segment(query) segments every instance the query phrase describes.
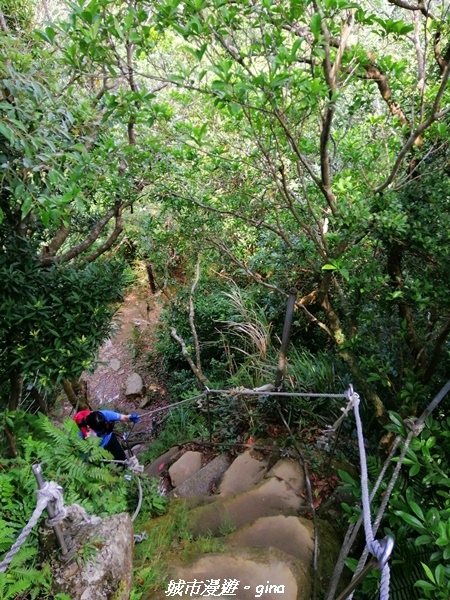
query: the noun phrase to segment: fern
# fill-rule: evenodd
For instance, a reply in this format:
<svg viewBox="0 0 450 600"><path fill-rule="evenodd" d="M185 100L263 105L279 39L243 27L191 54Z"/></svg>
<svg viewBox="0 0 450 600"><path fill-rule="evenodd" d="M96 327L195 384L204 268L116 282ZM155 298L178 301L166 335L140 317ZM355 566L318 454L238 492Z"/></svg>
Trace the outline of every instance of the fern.
<svg viewBox="0 0 450 600"><path fill-rule="evenodd" d="M71 419L67 419L61 428L57 428L45 416L34 417L18 413L15 422L20 458L1 461L4 469L0 471L0 500L3 517L0 521L0 553L7 553L36 507L36 483L31 467L33 463L40 462L45 480L55 480L64 488L64 500L66 505L77 503L83 506L89 513L104 516L127 510L127 497L129 493L127 482L116 474L113 465L101 463L112 456L101 447L99 438L82 439L78 434L78 428ZM14 559L10 569L6 573L0 574L0 599L7 600L22 597L43 599L52 598L50 570L47 564L42 570L33 567L38 545L36 532L32 531ZM64 595L59 595L57 600L68 600Z"/></svg>
<svg viewBox="0 0 450 600"><path fill-rule="evenodd" d="M35 598L43 598L39 591L43 589L49 590L51 586L50 570L47 565L43 570L39 570L33 567L24 566L25 563L29 563L31 559L35 558L37 554L37 549L32 547L22 547L15 556L11 564L11 568L8 572L0 574L0 598L3 600L16 599L21 594L27 592L27 597L31 600Z"/></svg>

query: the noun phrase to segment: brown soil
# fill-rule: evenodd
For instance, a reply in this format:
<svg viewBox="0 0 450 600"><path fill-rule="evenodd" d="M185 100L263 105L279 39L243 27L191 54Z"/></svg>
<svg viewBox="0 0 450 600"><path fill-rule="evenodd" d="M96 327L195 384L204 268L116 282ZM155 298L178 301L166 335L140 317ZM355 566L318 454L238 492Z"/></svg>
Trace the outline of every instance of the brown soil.
<svg viewBox="0 0 450 600"><path fill-rule="evenodd" d="M102 346L99 351L94 372L84 373L82 379L87 382L89 400L94 409L102 407L113 409L126 413L131 412L147 401L149 405L145 410L166 404L166 391L161 378L160 369L154 352L156 337L156 333L163 304L159 295L153 295L142 287L128 292L121 307L114 317L113 332L111 336ZM126 380L134 371L142 377L147 392L144 398L132 400L125 398Z"/></svg>

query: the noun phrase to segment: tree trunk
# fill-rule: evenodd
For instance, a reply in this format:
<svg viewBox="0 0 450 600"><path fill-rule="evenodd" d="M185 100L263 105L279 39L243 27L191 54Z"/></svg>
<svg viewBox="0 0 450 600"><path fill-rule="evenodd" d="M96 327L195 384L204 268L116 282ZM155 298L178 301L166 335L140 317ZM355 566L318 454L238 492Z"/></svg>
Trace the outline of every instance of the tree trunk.
<svg viewBox="0 0 450 600"><path fill-rule="evenodd" d="M10 392L9 403L8 407L10 411L15 411L19 408L22 395L23 383L23 377L17 372L13 372L10 377Z"/></svg>
<svg viewBox="0 0 450 600"><path fill-rule="evenodd" d="M42 397L38 389L34 385L31 390L27 389L33 402L32 406L32 410L36 409L40 411L42 414L47 415L48 413L48 409L47 404L44 397Z"/></svg>
<svg viewBox="0 0 450 600"><path fill-rule="evenodd" d="M4 429L6 437L10 446L11 454L14 458L18 458L18 452L16 446L16 437L14 433L8 425L5 425Z"/></svg>
<svg viewBox="0 0 450 600"><path fill-rule="evenodd" d="M83 410L91 408L87 399L85 391L78 380L74 379L71 381L67 379L63 381L63 387L67 397L70 403L74 408L76 410ZM78 392L78 396L76 392Z"/></svg>
<svg viewBox="0 0 450 600"><path fill-rule="evenodd" d="M152 294L156 294L157 291L157 287L153 272L151 263L147 261L146 260L145 265L148 277L150 287L151 291Z"/></svg>

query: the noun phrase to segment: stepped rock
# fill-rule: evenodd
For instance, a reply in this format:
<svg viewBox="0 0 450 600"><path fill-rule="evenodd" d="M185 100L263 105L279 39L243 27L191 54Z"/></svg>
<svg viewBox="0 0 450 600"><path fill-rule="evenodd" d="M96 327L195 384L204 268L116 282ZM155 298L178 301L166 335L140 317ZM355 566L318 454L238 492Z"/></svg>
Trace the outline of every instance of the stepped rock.
<svg viewBox="0 0 450 600"><path fill-rule="evenodd" d="M190 498L211 493L212 486L220 481L224 473L230 465L230 459L225 455L219 455L204 467L199 470L191 477L182 483L168 494L168 497L185 498Z"/></svg>
<svg viewBox="0 0 450 600"><path fill-rule="evenodd" d="M267 477L276 477L283 480L294 489L297 494L303 493L305 488L305 479L304 472L298 461L285 458L278 461L267 474Z"/></svg>
<svg viewBox="0 0 450 600"><path fill-rule="evenodd" d="M225 474L219 488L219 494L224 496L244 492L260 482L267 473L269 459L265 456L261 461L254 457L252 450L247 450L237 457Z"/></svg>
<svg viewBox="0 0 450 600"><path fill-rule="evenodd" d="M310 600L310 579L306 569L302 564L274 548L235 548L232 553L210 554L201 557L188 567L173 567L172 572L172 579L176 581L183 580L187 582L203 582L191 597L201 599L209 596L202 594L206 585L218 580L222 586L225 580L235 582L234 597L238 600L252 600L259 597L265 600Z"/></svg>
<svg viewBox="0 0 450 600"><path fill-rule="evenodd" d="M241 528L237 531L228 535L224 540L224 544L228 546L255 547L275 547L292 556L303 561L307 567L311 563L314 547L314 529L312 523L305 519L293 516L288 516L280 515L271 517L262 517L250 524Z"/></svg>
<svg viewBox="0 0 450 600"><path fill-rule="evenodd" d="M169 473L173 487L177 487L178 486L191 477L198 471L201 469L202 455L200 452L188 451L179 458L169 469Z"/></svg>
<svg viewBox="0 0 450 600"><path fill-rule="evenodd" d="M275 477L264 480L250 490L234 496L221 497L214 503L191 510L189 514L189 526L194 536L203 535L209 532L215 537L225 528L238 528L263 516L290 515L296 515L304 502L286 482Z"/></svg>
<svg viewBox="0 0 450 600"><path fill-rule="evenodd" d="M144 472L147 476L152 477L159 477L162 471L167 467L170 462L176 459L177 454L179 454L181 450L181 446L174 446L149 465L145 467Z"/></svg>

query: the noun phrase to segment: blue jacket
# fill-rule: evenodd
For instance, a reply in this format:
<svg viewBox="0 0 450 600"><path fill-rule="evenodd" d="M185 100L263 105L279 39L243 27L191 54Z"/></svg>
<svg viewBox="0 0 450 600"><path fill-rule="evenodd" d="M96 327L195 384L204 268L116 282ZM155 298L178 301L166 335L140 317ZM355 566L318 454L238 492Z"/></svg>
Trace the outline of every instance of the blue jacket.
<svg viewBox="0 0 450 600"><path fill-rule="evenodd" d="M102 410L98 412L100 412L104 415L107 422L109 423L121 420L121 414L114 411L106 410ZM97 436L101 438L100 446L105 447L111 439L113 432L103 433L103 434L95 432ZM84 437L81 431L79 431L79 436Z"/></svg>

